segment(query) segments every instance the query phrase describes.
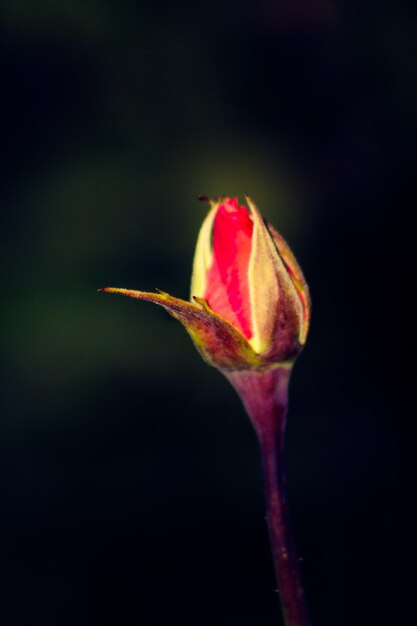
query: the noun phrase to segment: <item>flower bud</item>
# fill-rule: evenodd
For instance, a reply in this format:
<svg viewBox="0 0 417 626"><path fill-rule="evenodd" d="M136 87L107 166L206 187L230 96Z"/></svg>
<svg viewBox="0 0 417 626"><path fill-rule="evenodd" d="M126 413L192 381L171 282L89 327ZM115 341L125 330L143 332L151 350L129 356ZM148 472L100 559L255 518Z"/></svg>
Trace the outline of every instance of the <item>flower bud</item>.
<svg viewBox="0 0 417 626"><path fill-rule="evenodd" d="M237 198L221 198L212 203L212 207L201 229L197 244L191 289L191 295L205 299L211 308L226 319L245 336L255 352L270 360L285 361L296 355L306 340L309 318L309 302L307 286L301 271L285 240L268 224L264 221L252 201L247 197L249 209L238 205Z"/></svg>
<svg viewBox="0 0 417 626"><path fill-rule="evenodd" d="M310 316L310 303L307 285L300 268L287 244L274 228L264 221L252 201L247 197L248 208L239 205L236 198L221 197L210 202L211 208L201 228L196 247L191 288L191 302L180 300L161 292L156 294L123 289L107 288L103 291L119 293L159 304L184 325L202 355L211 364L226 372L244 370L263 370L292 362L300 351L306 340Z"/></svg>

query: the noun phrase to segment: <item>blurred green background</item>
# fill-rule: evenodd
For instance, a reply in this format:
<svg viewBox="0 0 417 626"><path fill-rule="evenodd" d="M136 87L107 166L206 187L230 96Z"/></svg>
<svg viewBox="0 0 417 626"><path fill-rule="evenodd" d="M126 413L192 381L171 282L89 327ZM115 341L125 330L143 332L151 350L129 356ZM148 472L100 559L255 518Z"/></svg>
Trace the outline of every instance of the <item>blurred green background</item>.
<svg viewBox="0 0 417 626"><path fill-rule="evenodd" d="M95 292L106 285L152 290L156 288L187 298L195 240L206 211L196 195L251 195L265 215L290 242L310 283L313 301L312 334L293 376L288 437L289 496L313 623L318 626L413 623L415 612L409 502L415 494L412 479L414 381L410 348L413 230L408 224L416 196L414 167L417 113L415 8L405 3L314 0L224 3L38 0L1 0L2 151L1 190L2 351L3 355L0 434L1 621L3 625L151 626L169 623L197 626L270 626L281 623L266 530L259 459L255 437L237 397L223 378L203 363L182 328L157 307Z"/></svg>

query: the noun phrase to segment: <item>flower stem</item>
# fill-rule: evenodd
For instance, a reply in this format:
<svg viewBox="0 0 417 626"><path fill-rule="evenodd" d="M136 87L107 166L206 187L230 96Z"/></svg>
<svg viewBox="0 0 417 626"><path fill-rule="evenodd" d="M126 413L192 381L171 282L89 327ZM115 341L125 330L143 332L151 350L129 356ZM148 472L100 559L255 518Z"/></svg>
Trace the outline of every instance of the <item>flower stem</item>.
<svg viewBox="0 0 417 626"><path fill-rule="evenodd" d="M285 622L286 626L308 626L310 623L305 605L304 594L298 566L298 559L289 523L288 506L286 496L286 483L282 459L283 446L279 442L271 442L267 439L263 439L260 443L264 474L267 516L271 545Z"/></svg>
<svg viewBox="0 0 417 626"><path fill-rule="evenodd" d="M290 368L281 367L261 373L249 371L232 373L227 376L239 394L255 428L259 442L263 467L267 518L272 552L284 619L285 626L310 626L298 564L298 558L290 526L286 489L286 481L284 455L288 389L288 385L291 372Z"/></svg>

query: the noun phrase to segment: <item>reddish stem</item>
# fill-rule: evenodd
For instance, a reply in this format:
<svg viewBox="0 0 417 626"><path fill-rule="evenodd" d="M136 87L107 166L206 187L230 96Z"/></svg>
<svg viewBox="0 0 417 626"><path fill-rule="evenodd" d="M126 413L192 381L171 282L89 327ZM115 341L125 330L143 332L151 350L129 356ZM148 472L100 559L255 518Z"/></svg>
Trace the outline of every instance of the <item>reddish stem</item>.
<svg viewBox="0 0 417 626"><path fill-rule="evenodd" d="M284 458L284 451L288 393L288 386L291 369L282 367L260 373L248 371L228 374L228 378L239 394L256 430L260 446L264 476L267 518L273 557L284 619L286 626L310 626L298 564L298 558L291 531L286 493L286 482Z"/></svg>

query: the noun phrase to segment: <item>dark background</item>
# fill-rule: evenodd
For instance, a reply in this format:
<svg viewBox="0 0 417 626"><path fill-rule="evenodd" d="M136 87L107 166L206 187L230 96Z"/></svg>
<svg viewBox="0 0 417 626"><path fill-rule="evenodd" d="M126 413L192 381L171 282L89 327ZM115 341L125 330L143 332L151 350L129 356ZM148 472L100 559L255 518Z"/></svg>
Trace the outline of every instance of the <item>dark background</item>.
<svg viewBox="0 0 417 626"><path fill-rule="evenodd" d="M187 626L274 626L280 617L266 530L259 458L254 435L238 399L221 375L202 362L183 329L160 309L145 303L95 293L98 287L110 285L152 290L156 287L187 298L195 240L207 208L196 201L197 194L251 195L267 218L287 237L304 269L313 295L313 321L308 344L296 367L291 388L288 451L290 501L314 626L413 624L416 617L412 508L415 492L413 464L415 430L411 419L415 393L411 337L415 319L411 262L416 247L412 221L417 196L414 175L417 105L415 12L411 3L314 0L198 3L79 0L2 0L1 75L1 251L3 380L0 431L0 546L1 580L0 622L5 626L149 626L178 623Z"/></svg>

